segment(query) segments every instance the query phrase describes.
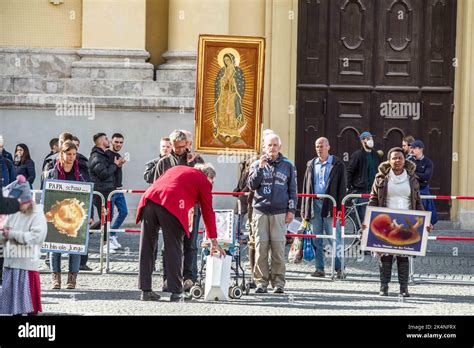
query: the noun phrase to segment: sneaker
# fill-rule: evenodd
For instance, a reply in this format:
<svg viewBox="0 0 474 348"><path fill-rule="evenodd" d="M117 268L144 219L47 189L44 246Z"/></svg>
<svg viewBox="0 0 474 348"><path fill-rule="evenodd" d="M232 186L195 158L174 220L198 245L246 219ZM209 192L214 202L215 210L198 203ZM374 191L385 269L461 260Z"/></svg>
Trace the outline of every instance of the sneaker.
<svg viewBox="0 0 474 348"><path fill-rule="evenodd" d="M109 240L110 249L113 250L118 250L119 248L114 244L113 244L111 240Z"/></svg>
<svg viewBox="0 0 474 348"><path fill-rule="evenodd" d="M92 267L91 269L88 265L80 265L80 270L87 271L92 271Z"/></svg>
<svg viewBox="0 0 474 348"><path fill-rule="evenodd" d="M142 291L141 296L141 301L156 301L160 300L161 296L156 293L152 291Z"/></svg>
<svg viewBox="0 0 474 348"><path fill-rule="evenodd" d="M107 254L108 250L107 252L107 245L104 245L103 248L103 253L106 254ZM114 254L116 253L115 248L114 250L111 246L110 249L110 254Z"/></svg>
<svg viewBox="0 0 474 348"><path fill-rule="evenodd" d="M262 293L266 293L268 292L267 289L262 286L257 286L256 291L255 289L255 293L262 294Z"/></svg>
<svg viewBox="0 0 474 348"><path fill-rule="evenodd" d="M122 247L120 243L118 242L118 238L115 236L111 236L109 240L109 241L111 244L112 245L117 249L121 248Z"/></svg>
<svg viewBox="0 0 474 348"><path fill-rule="evenodd" d="M316 269L317 270L310 275L313 277L325 277L325 273L324 270Z"/></svg>
<svg viewBox="0 0 474 348"><path fill-rule="evenodd" d="M283 287L275 287L273 291L275 294L283 294L284 292L284 291Z"/></svg>
<svg viewBox="0 0 474 348"><path fill-rule="evenodd" d="M249 288L251 289L255 289L256 288L256 284L253 280L253 279L247 284L249 284Z"/></svg>
<svg viewBox="0 0 474 348"><path fill-rule="evenodd" d="M346 278L346 274L340 269L338 270L336 270L336 278L339 279L344 279Z"/></svg>

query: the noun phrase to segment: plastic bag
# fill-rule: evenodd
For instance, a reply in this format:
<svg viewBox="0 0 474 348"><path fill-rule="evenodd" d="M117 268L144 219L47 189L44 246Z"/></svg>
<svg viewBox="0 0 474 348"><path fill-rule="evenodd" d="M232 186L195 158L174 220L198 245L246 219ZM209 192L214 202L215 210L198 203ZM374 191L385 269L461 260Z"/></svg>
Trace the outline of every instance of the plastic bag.
<svg viewBox="0 0 474 348"><path fill-rule="evenodd" d="M303 257L303 239L299 237L295 237L293 240L288 256L288 261L291 263L300 263Z"/></svg>
<svg viewBox="0 0 474 348"><path fill-rule="evenodd" d="M312 238L304 238L303 249L303 259L306 261L311 261L315 258L315 254L313 245ZM310 225L308 222L305 227L304 234L312 234L312 230Z"/></svg>

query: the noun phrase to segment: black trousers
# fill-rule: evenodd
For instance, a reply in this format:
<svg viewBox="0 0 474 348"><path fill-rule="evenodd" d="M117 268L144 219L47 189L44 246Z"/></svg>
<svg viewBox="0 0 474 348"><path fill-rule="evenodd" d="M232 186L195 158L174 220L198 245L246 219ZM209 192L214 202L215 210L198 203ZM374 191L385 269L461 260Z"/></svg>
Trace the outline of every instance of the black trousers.
<svg viewBox="0 0 474 348"><path fill-rule="evenodd" d="M193 229L190 234L189 239L186 235L184 238L183 249L184 256L183 273L184 282L189 279L196 283L198 279L198 265L197 267L198 248L197 243L199 235L199 225L201 214L199 207L195 208L195 212L193 223ZM166 263L165 256L163 256L163 278L164 282L167 278L166 271Z"/></svg>
<svg viewBox="0 0 474 348"><path fill-rule="evenodd" d="M183 293L183 242L185 234L185 230L177 218L169 212L166 208L149 200L142 210L142 230L140 239L139 260L139 289L143 291L148 291L152 290L152 275L154 267L155 256L157 245L158 231L161 226L163 235L164 245L164 257L167 261L164 265L164 272L167 276L167 287L169 292L176 293Z"/></svg>

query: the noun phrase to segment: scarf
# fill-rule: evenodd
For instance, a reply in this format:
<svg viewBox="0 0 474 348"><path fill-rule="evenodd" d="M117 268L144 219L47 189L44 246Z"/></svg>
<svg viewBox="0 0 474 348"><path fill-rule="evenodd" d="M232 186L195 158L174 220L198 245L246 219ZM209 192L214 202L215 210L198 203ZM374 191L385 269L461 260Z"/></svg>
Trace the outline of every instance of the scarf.
<svg viewBox="0 0 474 348"><path fill-rule="evenodd" d="M58 179L61 180L66 180L66 173L64 169L64 168L59 159L58 159L56 163L56 166L58 170ZM76 181L81 181L80 176L80 174L78 162L79 161L75 160L73 166L72 170L74 171L74 174Z"/></svg>

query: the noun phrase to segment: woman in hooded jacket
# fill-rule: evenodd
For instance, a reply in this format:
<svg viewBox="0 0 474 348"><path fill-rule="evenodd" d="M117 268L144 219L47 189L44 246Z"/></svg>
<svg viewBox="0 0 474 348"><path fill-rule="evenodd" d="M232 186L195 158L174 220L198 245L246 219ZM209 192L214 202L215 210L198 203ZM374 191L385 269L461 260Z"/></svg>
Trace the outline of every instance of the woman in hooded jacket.
<svg viewBox="0 0 474 348"><path fill-rule="evenodd" d="M378 172L375 178L370 195L369 206L375 206L401 210L424 210L420 195L419 182L415 175L415 165L410 161L406 160L402 149L398 147L394 147L388 153L388 161L381 163L378 168ZM381 296L388 296L388 285L391 279L392 266L394 255L386 253L377 253L376 255L379 259L380 282L381 280L380 293ZM396 255L400 293L404 297L409 297L408 287L409 273L409 261L408 256L402 255ZM365 224L362 227L364 231L368 228ZM428 228L429 233L432 228L431 224Z"/></svg>

